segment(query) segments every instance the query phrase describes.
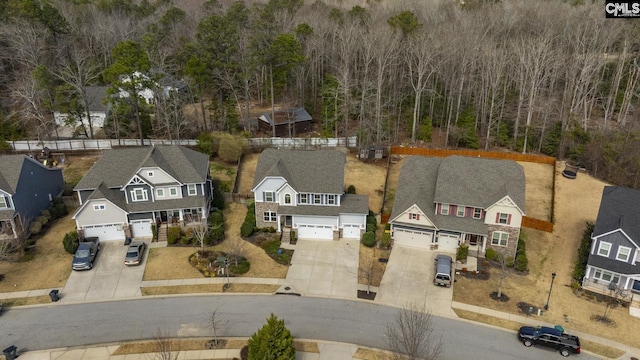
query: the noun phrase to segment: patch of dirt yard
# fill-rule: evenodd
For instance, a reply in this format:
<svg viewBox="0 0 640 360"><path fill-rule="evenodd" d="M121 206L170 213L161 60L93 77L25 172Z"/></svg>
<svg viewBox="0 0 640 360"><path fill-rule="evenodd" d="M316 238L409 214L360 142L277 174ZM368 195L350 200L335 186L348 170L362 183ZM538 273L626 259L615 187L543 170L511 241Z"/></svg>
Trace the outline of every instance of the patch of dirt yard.
<svg viewBox="0 0 640 360"><path fill-rule="evenodd" d="M557 274L553 287L549 304L549 310L539 319L546 322L561 324L569 330L576 330L607 338L633 346L637 346L637 335L640 331L640 320L629 315L627 308L619 307L613 310L611 317L616 323L615 329L589 319L593 315L602 315L605 309L604 303L574 294L570 286L572 281L571 274L586 221L595 221L599 207L602 191L606 183L581 172L575 180L565 179L560 173L564 168L564 164L559 162L556 171L555 218L554 234L528 229L523 229L527 236L526 246L529 263L529 274L521 275L511 272L505 281L503 291L511 299L506 302L498 302L490 299L489 294L498 290L499 270L492 267L489 280L470 279L466 276L458 276L454 289L454 300L511 313L522 315L516 305L520 302L525 302L541 308L545 305L551 284L551 272Z"/></svg>
<svg viewBox="0 0 640 360"><path fill-rule="evenodd" d="M396 190L398 186L400 172L402 165L405 156L397 155L390 155L391 157L388 172L386 183L386 198L384 201L384 208L382 212L385 214L391 214Z"/></svg>
<svg viewBox="0 0 640 360"><path fill-rule="evenodd" d="M375 213L380 212L382 207L382 201L387 170L386 165L387 161L371 162L364 162L358 159L355 154L347 154L347 162L345 168L345 178L344 180L345 188L350 185L354 185L357 194L369 195L369 209Z"/></svg>
<svg viewBox="0 0 640 360"><path fill-rule="evenodd" d="M538 219L547 221L551 221L551 213L552 209L551 204L553 196L553 165L527 162L518 162L524 169L526 179L525 202L525 212L527 216Z"/></svg>
<svg viewBox="0 0 640 360"><path fill-rule="evenodd" d="M189 264L188 257L197 251L197 247L179 247L154 248L150 250L143 280L161 280L204 277L201 273ZM279 264L269 257L264 250L246 241L246 257L251 265L249 271L241 276L244 277L273 278L285 278L288 270L287 266ZM247 209L245 205L234 203L227 203L224 211L226 240L233 237L240 238L240 227L245 217ZM207 247L208 250L225 251L226 241L212 247Z"/></svg>
<svg viewBox="0 0 640 360"><path fill-rule="evenodd" d="M241 168L239 172L237 177L238 185L237 191L241 194L251 194L252 192L254 178L258 160L260 155L259 153L252 153L250 154L245 154L242 159Z"/></svg>
<svg viewBox="0 0 640 360"><path fill-rule="evenodd" d="M63 165L61 165L65 182L66 191L72 191L73 187L79 182L86 173L95 163L100 157L99 155L93 155L91 156L69 156L65 157L65 161Z"/></svg>
<svg viewBox="0 0 640 360"><path fill-rule="evenodd" d="M66 233L75 229L75 224L70 214L57 220L47 229L45 233L35 238L36 242L35 254L31 260L24 262L0 262L0 274L4 275L4 279L0 283L0 292L6 292L41 289L60 288L64 286L71 272L72 255L68 254L63 248L62 239Z"/></svg>
<svg viewBox="0 0 640 360"><path fill-rule="evenodd" d="M375 247L369 248L361 244L360 243L359 262L359 284L374 286L379 286L382 278L386 269L386 263L380 262L379 259L382 258L388 259L390 254L390 250L383 250Z"/></svg>

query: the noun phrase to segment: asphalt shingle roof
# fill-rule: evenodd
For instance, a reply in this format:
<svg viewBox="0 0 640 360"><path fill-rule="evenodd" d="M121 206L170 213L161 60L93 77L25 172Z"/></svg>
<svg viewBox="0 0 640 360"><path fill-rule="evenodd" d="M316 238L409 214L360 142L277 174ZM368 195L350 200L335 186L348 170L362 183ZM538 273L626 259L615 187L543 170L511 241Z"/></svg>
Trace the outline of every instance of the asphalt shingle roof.
<svg viewBox="0 0 640 360"><path fill-rule="evenodd" d="M621 229L637 243L640 242L640 190L636 190L617 186L606 186L603 190L602 198L599 209L598 214L593 233L594 238L595 237L617 229Z"/></svg>
<svg viewBox="0 0 640 360"><path fill-rule="evenodd" d="M157 146L153 147L112 149L106 152L91 168L73 190L84 190L97 189L102 182L107 188L118 188L124 186L135 174L141 167L160 167L170 175L182 183L201 183L206 181L208 170L208 155L180 146Z"/></svg>
<svg viewBox="0 0 640 360"><path fill-rule="evenodd" d="M12 195L14 195L16 191L22 167L26 157L26 155L4 155L0 157L0 189Z"/></svg>
<svg viewBox="0 0 640 360"><path fill-rule="evenodd" d="M640 263L633 265L625 262L612 259L606 257L593 254L589 254L588 263L591 266L611 271L622 274L635 275L640 274Z"/></svg>
<svg viewBox="0 0 640 360"><path fill-rule="evenodd" d="M473 207L486 208L507 195L511 197L521 210L525 210L525 184L524 171L520 165L513 161L455 156L443 158L413 156L405 159L402 167L394 201L391 219L396 218L411 206L416 204L434 224L440 230L462 231L479 234L486 234L488 228L483 222L469 218L460 218L453 216L435 215L435 203L458 204Z"/></svg>
<svg viewBox="0 0 640 360"><path fill-rule="evenodd" d="M254 181L254 189L266 176L283 177L297 192L306 192L340 194L344 193L344 167L346 163L346 155L338 150L301 150L279 149L266 149L261 154L257 164Z"/></svg>
<svg viewBox="0 0 640 360"><path fill-rule="evenodd" d="M278 206L278 212L282 214L299 215L330 216L338 216L341 214L368 214L368 195L345 194L342 197L340 206L327 206L309 205L287 206Z"/></svg>

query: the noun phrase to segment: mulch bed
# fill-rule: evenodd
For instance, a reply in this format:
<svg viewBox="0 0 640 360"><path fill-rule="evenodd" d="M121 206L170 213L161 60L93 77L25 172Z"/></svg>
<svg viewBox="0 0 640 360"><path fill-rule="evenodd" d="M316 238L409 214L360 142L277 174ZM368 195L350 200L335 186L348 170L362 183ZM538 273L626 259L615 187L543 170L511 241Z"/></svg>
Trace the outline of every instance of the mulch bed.
<svg viewBox="0 0 640 360"><path fill-rule="evenodd" d="M359 299L374 300L375 300L376 294L375 292L371 292L367 293L367 291L363 290L358 290L357 292L357 296Z"/></svg>
<svg viewBox="0 0 640 360"><path fill-rule="evenodd" d="M508 295L506 295L503 291L500 297L498 297L498 292L493 292L489 295L491 299L492 299L499 302L508 302L510 299Z"/></svg>

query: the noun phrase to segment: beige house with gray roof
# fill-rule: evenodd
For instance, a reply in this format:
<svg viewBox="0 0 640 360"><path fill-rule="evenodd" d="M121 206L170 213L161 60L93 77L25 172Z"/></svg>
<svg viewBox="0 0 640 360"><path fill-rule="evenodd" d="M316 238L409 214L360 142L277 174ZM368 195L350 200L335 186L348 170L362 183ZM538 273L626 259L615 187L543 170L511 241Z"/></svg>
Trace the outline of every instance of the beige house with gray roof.
<svg viewBox="0 0 640 360"><path fill-rule="evenodd" d="M157 146L152 147L113 149L106 152L93 166L74 189L78 195L81 205L74 215L77 227L85 237L96 236L103 240L121 240L128 236L135 237L149 237L153 235L152 227L158 223L185 225L202 223L207 221L213 191L207 155L181 146Z"/></svg>
<svg viewBox="0 0 640 360"><path fill-rule="evenodd" d="M405 159L401 171L390 220L392 237L395 245L426 249L435 249L454 252L460 244L466 243L475 248L482 254L490 247L514 257L518 240L522 218L525 214L525 177L523 168L516 161L457 156L438 158L413 156Z"/></svg>
<svg viewBox="0 0 640 360"><path fill-rule="evenodd" d="M262 229L272 227L279 232L286 227L297 231L298 239L335 240L341 238L359 238L365 230L368 207L368 195L345 194L344 181L344 167L347 163L345 154L336 150L289 150L267 149L260 155L255 174L253 192L254 192L257 226Z"/></svg>

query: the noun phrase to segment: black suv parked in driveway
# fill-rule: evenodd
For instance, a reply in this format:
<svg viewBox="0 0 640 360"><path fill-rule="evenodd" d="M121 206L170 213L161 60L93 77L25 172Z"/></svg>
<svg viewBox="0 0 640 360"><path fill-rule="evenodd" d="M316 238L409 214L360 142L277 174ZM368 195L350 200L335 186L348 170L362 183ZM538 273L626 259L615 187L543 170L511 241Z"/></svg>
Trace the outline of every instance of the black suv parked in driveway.
<svg viewBox="0 0 640 360"><path fill-rule="evenodd" d="M536 345L553 349L558 350L562 356L567 357L572 353L579 354L580 352L580 341L578 337L564 333L565 332L556 328L546 327L538 327L524 326L519 329L518 337L526 347Z"/></svg>

